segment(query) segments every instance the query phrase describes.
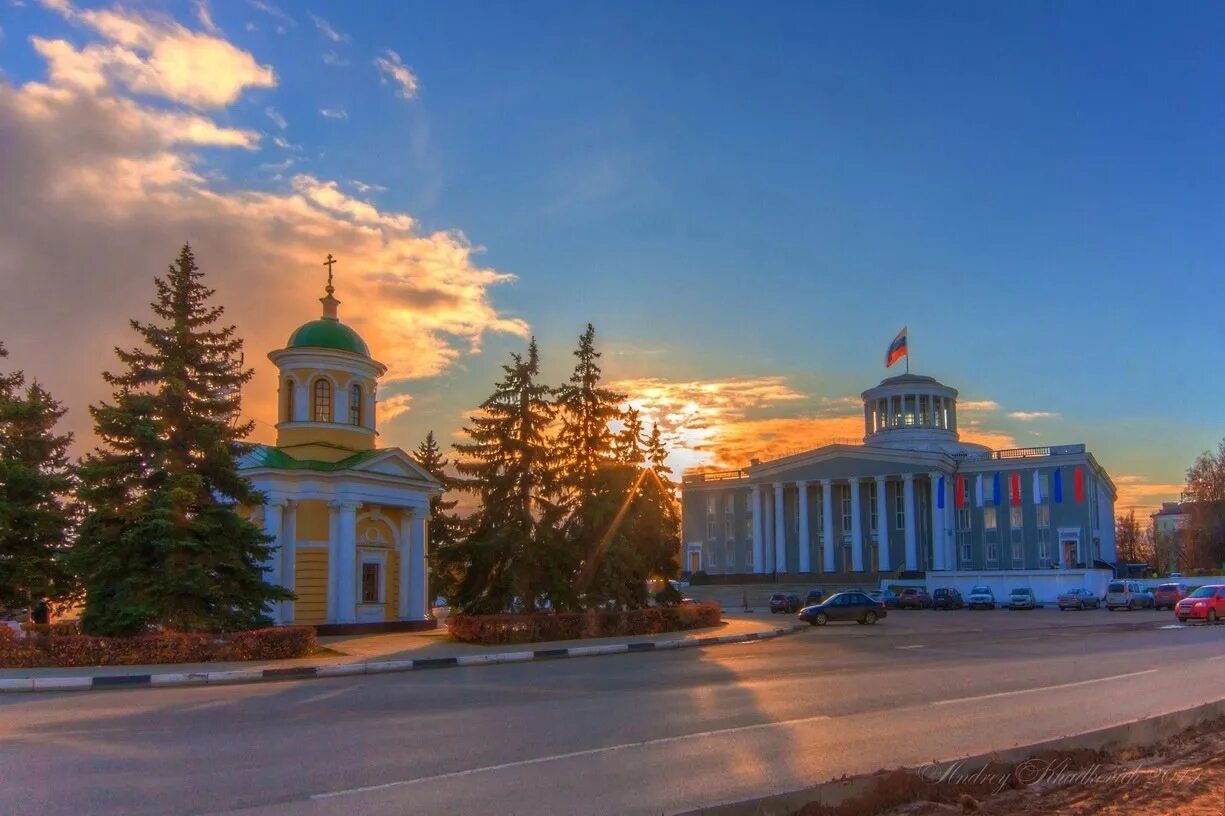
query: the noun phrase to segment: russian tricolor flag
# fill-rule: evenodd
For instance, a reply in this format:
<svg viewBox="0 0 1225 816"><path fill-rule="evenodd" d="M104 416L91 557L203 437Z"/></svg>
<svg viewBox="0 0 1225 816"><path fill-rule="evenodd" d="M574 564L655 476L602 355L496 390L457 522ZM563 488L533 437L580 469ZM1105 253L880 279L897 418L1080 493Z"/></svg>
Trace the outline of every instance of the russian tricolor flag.
<svg viewBox="0 0 1225 816"><path fill-rule="evenodd" d="M907 328L905 326L893 340L888 349L885 360L886 368L890 367L903 357L908 356L907 337Z"/></svg>

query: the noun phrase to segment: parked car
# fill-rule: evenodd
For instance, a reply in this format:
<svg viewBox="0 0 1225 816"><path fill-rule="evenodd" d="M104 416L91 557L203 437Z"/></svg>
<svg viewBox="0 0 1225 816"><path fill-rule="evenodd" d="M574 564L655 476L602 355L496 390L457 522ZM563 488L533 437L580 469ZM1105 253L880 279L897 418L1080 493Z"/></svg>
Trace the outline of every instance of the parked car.
<svg viewBox="0 0 1225 816"><path fill-rule="evenodd" d="M897 609L917 609L930 608L932 603L931 598L924 588L912 587L907 587L898 592Z"/></svg>
<svg viewBox="0 0 1225 816"><path fill-rule="evenodd" d="M1038 605L1035 594L1031 588L1015 588L1010 592L1009 605L1009 609L1036 609Z"/></svg>
<svg viewBox="0 0 1225 816"><path fill-rule="evenodd" d="M990 587L983 585L979 585L971 588L970 592L966 599L968 608L973 609L980 608L987 609L994 609L996 605L996 601L993 592Z"/></svg>
<svg viewBox="0 0 1225 816"><path fill-rule="evenodd" d="M1060 610L1075 609L1082 610L1090 608L1098 609L1101 605L1101 599L1094 593L1084 588L1075 588L1059 594L1057 598L1057 603Z"/></svg>
<svg viewBox="0 0 1225 816"><path fill-rule="evenodd" d="M931 599L931 609L959 609L964 608L965 603L961 594L956 588L937 588L932 592Z"/></svg>
<svg viewBox="0 0 1225 816"><path fill-rule="evenodd" d="M827 594L824 590L818 589L808 591L804 604L805 606L817 604L824 600Z"/></svg>
<svg viewBox="0 0 1225 816"><path fill-rule="evenodd" d="M867 593L872 597L888 609L890 608L894 609L898 608L898 598L897 594L890 590L886 590Z"/></svg>
<svg viewBox="0 0 1225 816"><path fill-rule="evenodd" d="M1135 581L1131 580L1118 580L1109 583L1105 597L1105 605L1107 610L1124 609L1133 610L1137 608L1152 608L1154 604L1154 596Z"/></svg>
<svg viewBox="0 0 1225 816"><path fill-rule="evenodd" d="M1179 601L1188 596L1190 590L1187 584L1174 582L1161 584L1152 591L1155 609L1160 610L1167 607L1173 611L1176 607Z"/></svg>
<svg viewBox="0 0 1225 816"><path fill-rule="evenodd" d="M798 595L794 594L774 593L769 600L769 609L772 614L798 612L803 606L803 605Z"/></svg>
<svg viewBox="0 0 1225 816"><path fill-rule="evenodd" d="M1207 585L1193 590L1188 596L1177 603L1174 611L1178 620L1185 623L1189 619L1201 619L1208 623L1216 623L1220 620L1225 618L1225 585Z"/></svg>
<svg viewBox="0 0 1225 816"><path fill-rule="evenodd" d="M887 610L882 604L875 601L866 593L859 591L849 591L835 594L818 604L806 607L800 611L798 617L814 626L822 626L831 621L855 621L861 624L873 624L887 616Z"/></svg>

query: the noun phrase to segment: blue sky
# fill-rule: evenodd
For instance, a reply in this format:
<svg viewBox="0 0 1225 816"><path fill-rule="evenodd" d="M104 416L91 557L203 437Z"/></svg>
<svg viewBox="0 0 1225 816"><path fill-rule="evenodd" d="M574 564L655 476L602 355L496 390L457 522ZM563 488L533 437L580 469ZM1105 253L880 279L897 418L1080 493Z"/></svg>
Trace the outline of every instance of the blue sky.
<svg viewBox="0 0 1225 816"><path fill-rule="evenodd" d="M477 248L472 264L516 279L477 287L489 313L474 325L437 327L430 341L454 350L444 362L400 371L384 392L411 395L411 408L385 425L385 441L410 447L431 426L450 438L465 411L484 397L507 351L522 348L526 330L540 338L551 378L564 377L574 340L588 320L597 325L610 378L700 393L694 384L719 381L731 401L707 416L704 453L685 461L724 464L717 427L738 423L741 438L764 419L804 421L778 435L796 445L824 419L848 417L846 399L883 377L882 353L900 326L909 325L914 368L960 388L964 399L996 404L977 415L981 429L1023 445L1085 441L1116 478L1125 476L1133 505L1170 497L1192 457L1220 439L1223 385L1204 373L1221 338L1223 56L1219 43L1225 9L1211 4L1053 4L909 3L737 4L445 3L283 4L231 2L207 5L210 30L196 3L130 5L122 12L164 32L172 23L225 42L275 73L275 81L238 80L232 102L201 106L177 89L153 92L112 72L104 90L154 111L191 110L225 128L258 133L258 145L240 149L199 143L189 150L197 187L225 197L260 191L283 197L297 174L335 183L354 201L413 218L415 235L458 230ZM19 102L25 83L47 83L49 62L29 38L63 39L78 49L115 40L80 12L114 6L49 7L0 5L0 79ZM380 320L379 290L352 279L348 305L364 330ZM317 309L306 295L267 318L269 337L282 335ZM391 49L417 81L411 94L375 66ZM243 257L224 236L188 236L222 257ZM154 266L138 275L121 303L143 303ZM250 343L265 341L255 317L235 308ZM761 377L788 391L753 391ZM112 361L101 351L89 361L94 372ZM223 297L246 298L241 288L218 287ZM498 329L500 318L519 321L519 330Z"/></svg>

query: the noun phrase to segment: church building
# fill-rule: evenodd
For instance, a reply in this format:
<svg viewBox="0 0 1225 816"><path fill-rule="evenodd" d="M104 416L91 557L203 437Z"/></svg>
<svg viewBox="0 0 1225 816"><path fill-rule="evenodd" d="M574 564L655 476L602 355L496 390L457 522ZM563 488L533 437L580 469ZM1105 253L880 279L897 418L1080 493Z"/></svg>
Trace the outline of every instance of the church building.
<svg viewBox="0 0 1225 816"><path fill-rule="evenodd" d="M684 571L712 574L769 574L780 577L822 574L857 580L901 572L968 572L1107 569L1115 562L1114 519L1115 485L1083 443L995 450L959 439L957 391L929 376L907 373L888 378L862 393L864 432L863 444L831 444L769 461L755 461L734 471L687 474L683 481Z"/></svg>
<svg viewBox="0 0 1225 816"><path fill-rule="evenodd" d="M329 256L329 273L321 318L304 324L294 331L285 347L268 354L278 370L279 394L276 446L256 445L239 461L240 472L268 498L265 507L253 509L277 547L266 568L267 580L295 592L297 600L276 604L272 614L278 624L316 625L321 634L433 628L427 578L429 499L442 493L442 485L401 449L377 447L377 384L387 368L372 357L367 345L354 330L339 320Z"/></svg>

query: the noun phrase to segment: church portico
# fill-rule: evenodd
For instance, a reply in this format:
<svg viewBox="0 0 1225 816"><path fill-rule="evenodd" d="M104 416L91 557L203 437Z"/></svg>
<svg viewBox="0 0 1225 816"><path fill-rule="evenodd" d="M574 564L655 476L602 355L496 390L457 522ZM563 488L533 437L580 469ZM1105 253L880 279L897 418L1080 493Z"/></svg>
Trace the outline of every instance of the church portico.
<svg viewBox="0 0 1225 816"><path fill-rule="evenodd" d="M1113 520L1114 485L1082 444L993 451L981 445L961 442L957 430L957 391L930 378L905 373L863 393L866 436L862 445L834 444L731 471L687 474L683 482L684 539L690 572L695 558L709 574L803 575L871 578L877 574L982 569L1061 568L1114 559ZM1093 540L1093 546L1065 556L1054 544L1056 528L1059 540Z"/></svg>

